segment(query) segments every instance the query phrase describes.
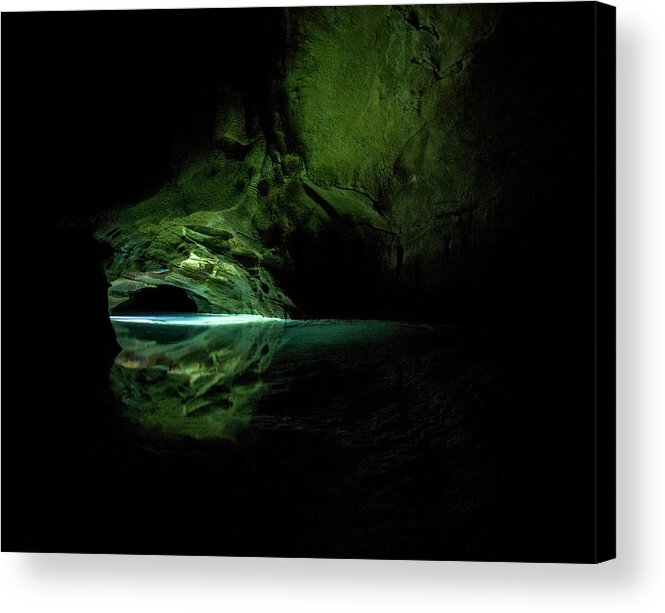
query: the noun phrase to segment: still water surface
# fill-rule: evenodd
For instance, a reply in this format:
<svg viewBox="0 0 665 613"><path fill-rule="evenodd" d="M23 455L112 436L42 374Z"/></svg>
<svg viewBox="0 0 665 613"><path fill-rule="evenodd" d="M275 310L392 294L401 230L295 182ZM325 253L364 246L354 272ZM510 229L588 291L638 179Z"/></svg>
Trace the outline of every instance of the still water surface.
<svg viewBox="0 0 665 613"><path fill-rule="evenodd" d="M336 417L326 411L334 409L340 420L351 409L361 412L393 405L400 411L407 397L409 408L424 402L433 407L439 406L446 387L445 377L438 370L441 354L446 352L441 333L430 326L381 321L335 320L300 321L273 319L250 315L144 315L112 317L121 350L115 361L111 376L115 392L126 408L128 416L142 426L154 431L203 438L233 438L242 429L250 426L260 407L274 407L266 413L306 419L316 415L328 421Z"/></svg>
<svg viewBox="0 0 665 613"><path fill-rule="evenodd" d="M128 423L158 450L159 466L173 465L179 478L205 483L193 490L199 498L210 488L210 501L197 502L197 513L208 513L235 526L234 531L218 533L209 543L226 542L226 547L210 550L262 555L409 556L473 555L474 526L498 487L502 467L488 442L487 412L500 390L496 360L486 358L469 331L426 325L382 321L336 320L296 321L244 316L145 315L112 318L121 350L111 371L112 385ZM215 500L232 486L234 505L221 508ZM167 453L162 441L181 441ZM219 456L219 449L232 449Z"/></svg>

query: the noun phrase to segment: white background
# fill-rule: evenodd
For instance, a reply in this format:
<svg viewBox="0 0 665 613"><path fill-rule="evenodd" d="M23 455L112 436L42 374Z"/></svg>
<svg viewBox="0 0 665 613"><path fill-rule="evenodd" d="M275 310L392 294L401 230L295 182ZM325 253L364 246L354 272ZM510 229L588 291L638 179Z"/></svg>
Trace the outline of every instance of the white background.
<svg viewBox="0 0 665 613"><path fill-rule="evenodd" d="M455 611L565 612L665 611L665 503L664 491L665 387L664 331L665 227L665 135L664 131L665 13L663 0L617 0L618 12L618 452L618 559L598 566L508 564L160 557L150 556L111 556L0 554L0 607L5 611L126 612L253 611L287 612L344 611ZM225 3L148 0L137 2L0 0L2 11L107 8L221 6ZM236 2L242 6L264 3Z"/></svg>

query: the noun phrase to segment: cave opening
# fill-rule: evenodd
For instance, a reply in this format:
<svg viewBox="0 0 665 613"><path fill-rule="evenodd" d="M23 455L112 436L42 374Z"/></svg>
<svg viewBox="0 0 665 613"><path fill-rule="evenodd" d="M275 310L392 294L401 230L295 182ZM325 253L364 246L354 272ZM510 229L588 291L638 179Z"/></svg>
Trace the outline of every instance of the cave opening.
<svg viewBox="0 0 665 613"><path fill-rule="evenodd" d="M157 286L157 287L144 289L131 293L128 300L116 306L111 312L115 313L196 313L198 309L196 303L191 297L186 290L178 287L168 285Z"/></svg>

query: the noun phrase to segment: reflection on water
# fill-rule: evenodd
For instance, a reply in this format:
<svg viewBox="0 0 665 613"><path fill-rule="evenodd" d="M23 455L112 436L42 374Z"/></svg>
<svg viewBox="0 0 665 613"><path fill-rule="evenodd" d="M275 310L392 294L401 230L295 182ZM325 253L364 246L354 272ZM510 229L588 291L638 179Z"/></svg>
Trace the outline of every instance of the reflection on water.
<svg viewBox="0 0 665 613"><path fill-rule="evenodd" d="M121 350L112 371L113 385L127 415L147 437L139 437L142 448L127 455L146 488L169 465L168 482L185 502L193 498L199 502L171 516L173 525L194 511L192 524L205 525L197 551L243 555L428 558L442 555L473 558L478 526L489 517L499 518L486 537L491 546L533 514L533 505L525 505L521 515L505 505L515 491L503 478L515 469L506 450L521 448L524 430L519 424L531 412L515 408L515 385L502 374L501 359L477 341L471 330L382 321L224 319L193 317L114 319ZM171 488L159 500L172 504ZM234 440L234 445L208 444L222 440ZM223 481L230 487L215 487Z"/></svg>
<svg viewBox="0 0 665 613"><path fill-rule="evenodd" d="M110 373L115 393L122 401L130 418L146 428L167 434L185 435L197 438L232 438L251 418L253 408L260 397L264 386L262 379L281 341L283 321L253 316L213 316L157 315L111 317L121 350Z"/></svg>
<svg viewBox="0 0 665 613"><path fill-rule="evenodd" d="M543 531L542 509L555 508L560 490L549 485L557 480L558 445L569 424L561 424L559 436L546 439L541 435L556 426L561 395L546 387L547 373L559 368L565 354L541 347L510 351L480 330L379 321L292 321L200 316L142 317L113 319L122 350L112 368L112 383L125 412L141 433L119 454L118 491L135 482L118 509L143 498L167 518L153 534L158 551L166 532L181 524L203 526L193 541L190 530L183 532L181 551L211 554L413 558L501 559L517 537ZM540 468L549 464L547 480ZM232 439L233 445L216 443Z"/></svg>
<svg viewBox="0 0 665 613"><path fill-rule="evenodd" d="M132 420L152 432L201 438L233 438L254 419L258 406L263 411L261 423L279 418L282 428L292 421L302 428L312 422L320 425L331 420L350 435L355 429L347 430L346 419L355 420L358 412L392 410L391 390L397 383L401 393L407 390L412 408L421 396L425 404L437 397L438 377L428 377L426 363L437 367L439 360L431 354L432 330L428 327L382 321L334 320L300 321L273 319L250 315L144 315L112 317L121 351L112 367L111 378L114 390Z"/></svg>

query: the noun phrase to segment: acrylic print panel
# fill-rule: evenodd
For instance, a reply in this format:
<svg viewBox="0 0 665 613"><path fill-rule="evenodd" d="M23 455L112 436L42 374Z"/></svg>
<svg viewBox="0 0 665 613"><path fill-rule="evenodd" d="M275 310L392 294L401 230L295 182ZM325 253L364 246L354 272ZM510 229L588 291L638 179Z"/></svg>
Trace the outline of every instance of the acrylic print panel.
<svg viewBox="0 0 665 613"><path fill-rule="evenodd" d="M3 248L5 287L4 369L2 546L4 550L248 556L595 562L613 557L614 283L613 116L614 9L593 3L504 4L3 14Z"/></svg>

